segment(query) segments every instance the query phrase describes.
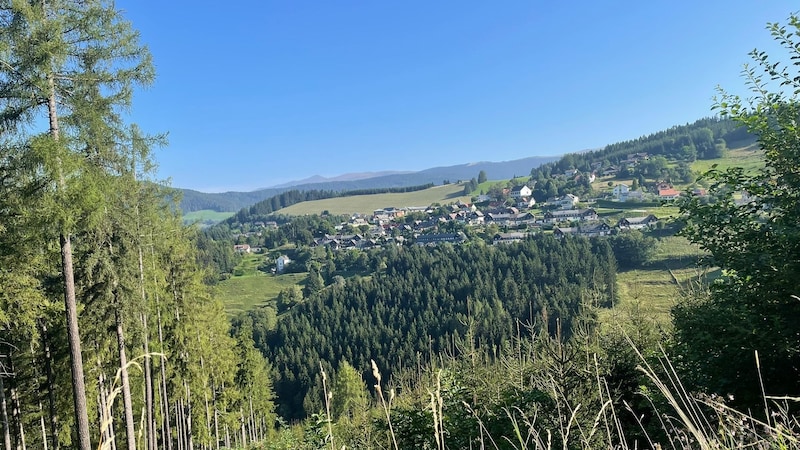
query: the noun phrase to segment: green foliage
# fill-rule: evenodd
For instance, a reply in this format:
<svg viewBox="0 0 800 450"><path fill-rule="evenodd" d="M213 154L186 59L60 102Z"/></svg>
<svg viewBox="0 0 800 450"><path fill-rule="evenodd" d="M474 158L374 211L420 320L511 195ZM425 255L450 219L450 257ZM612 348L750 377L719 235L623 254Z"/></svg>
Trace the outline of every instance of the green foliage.
<svg viewBox="0 0 800 450"><path fill-rule="evenodd" d="M796 41L800 23L796 16L790 16L788 25L770 24L770 31L787 52L789 64L774 62L766 53L755 50L750 54L756 64L742 72L755 98L746 101L722 91L716 106L724 116L729 116L758 137L759 145L765 150L766 166L753 173L733 166L724 171L713 169L703 176L710 181L709 194L715 201L706 204L695 198L687 200L682 206L686 221L683 235L710 253L709 264L720 267L725 275L712 285L708 296L699 296L677 308L674 313L677 349L695 386L720 394L731 394L739 405L749 408L761 404L761 378L767 394L798 396L800 392L796 381L800 375L800 325L795 319L800 313L796 276L800 271L800 135L797 125L800 108L797 97L800 90L797 76L800 57Z"/></svg>
<svg viewBox="0 0 800 450"><path fill-rule="evenodd" d="M365 384L359 372L351 365L346 361L342 361L338 366L332 389L331 410L331 415L334 420L338 420L344 417L353 417L358 410L362 411L367 409L367 393Z"/></svg>
<svg viewBox="0 0 800 450"><path fill-rule="evenodd" d="M282 290L281 290L277 297L276 301L278 312L284 312L303 301L303 295L299 286L291 286Z"/></svg>
<svg viewBox="0 0 800 450"><path fill-rule="evenodd" d="M619 233L607 239L612 248L618 265L622 269L630 269L640 267L651 257L656 247L656 239L645 235L640 231L634 230Z"/></svg>
<svg viewBox="0 0 800 450"><path fill-rule="evenodd" d="M32 448L89 448L101 443L97 426L82 426L86 417L98 418L100 408L114 411L114 427L123 431L122 411L142 413L138 436L155 438L156 429L169 426L166 435L177 439L175 417L195 425L182 437L185 448L194 447L188 441L210 447L214 433L206 418L213 414L222 424L238 427L246 404L260 408L246 425L253 431L257 420L271 422L271 384L252 380L269 378L269 368L250 341L232 339L221 303L210 299L192 230L183 227L175 212L174 195L151 180L154 165L150 150L164 140L146 135L124 122L134 89L152 82L153 70L148 51L139 44L137 34L110 1L99 0L67 1L8 1L0 3L0 123L3 139L0 148L0 351L3 382L14 390L15 428L11 433L16 446ZM142 370L129 370L130 389L123 389L124 406L110 404L116 392L115 374L138 365ZM136 364L124 365L123 350ZM125 433L116 432L119 446ZM41 131L42 117L50 120Z"/></svg>
<svg viewBox="0 0 800 450"><path fill-rule="evenodd" d="M466 195L470 195L475 191L478 189L478 184L479 182L474 178L473 178L468 182L464 183L464 189L463 194Z"/></svg>
<svg viewBox="0 0 800 450"><path fill-rule="evenodd" d="M546 323L553 331L559 322L565 337L572 333L574 317L588 300L609 305L614 294L615 276L612 253L607 244L580 239L557 240L550 236L515 244L492 247L480 245L396 248L380 250L379 257L385 264L385 270L368 278L350 278L345 285L330 285L287 312L281 319L265 351L274 363L278 376L276 387L284 416L292 418L304 415L301 405L306 392L313 388L316 370L315 361L347 361L364 371L370 359L375 359L388 376L402 364L421 358L425 361L452 348L452 341L464 335L468 318L475 321L474 334L481 351L489 352L507 342L516 333L515 322L531 323L546 311ZM322 398L320 393L312 393L311 398Z"/></svg>

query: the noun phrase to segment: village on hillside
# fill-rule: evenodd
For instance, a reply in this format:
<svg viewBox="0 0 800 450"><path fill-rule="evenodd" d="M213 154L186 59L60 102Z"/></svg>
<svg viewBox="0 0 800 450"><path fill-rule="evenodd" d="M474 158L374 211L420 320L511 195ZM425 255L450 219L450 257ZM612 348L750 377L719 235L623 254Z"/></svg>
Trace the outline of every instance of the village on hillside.
<svg viewBox="0 0 800 450"><path fill-rule="evenodd" d="M466 230L471 229L484 234L494 245L519 241L539 233L552 233L558 237L573 235L589 237L609 235L630 230L645 230L664 225L664 221L643 207L658 209L673 202L682 195L706 196L706 190L699 188L683 193L667 182L656 182L648 189L635 183L608 183L610 190L601 196L584 200L572 194L548 198L546 202L537 203L532 194L535 180L525 184L494 190L495 196L482 193L472 198L472 203L458 201L451 204L414 207L385 207L368 214L355 213L335 227L336 232L314 237L309 246L328 248L332 250L367 249L390 245L409 245L432 246L444 243L459 244L468 240ZM255 222L248 231L236 234L237 242L233 250L243 253L260 252L261 248L245 243L251 238L261 236L261 230L276 229L279 225L273 221ZM553 176L573 178L587 176L592 183L598 176L613 180L615 166L585 175L576 170ZM631 154L624 164L633 165L647 159L647 153ZM281 273L290 260L284 254L275 262L277 272ZM599 212L610 209L609 203L620 207L614 214ZM603 208L596 207L597 202L603 202Z"/></svg>

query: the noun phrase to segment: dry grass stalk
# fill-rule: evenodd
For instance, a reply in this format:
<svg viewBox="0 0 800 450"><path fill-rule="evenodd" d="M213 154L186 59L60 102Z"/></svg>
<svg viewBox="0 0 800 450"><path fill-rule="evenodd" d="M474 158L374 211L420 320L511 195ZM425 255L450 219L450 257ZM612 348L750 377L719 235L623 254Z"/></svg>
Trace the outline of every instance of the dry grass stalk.
<svg viewBox="0 0 800 450"><path fill-rule="evenodd" d="M101 414L100 433L101 438L98 444L98 450L112 450L114 447L114 434L110 432L113 421L112 412L112 407L115 399L122 390L121 383L121 375L123 368L119 368L116 372L113 384L106 401L102 408ZM142 369L137 360L146 358L159 357L166 360L166 356L162 353L153 352L139 356L129 361L124 368L126 370L134 366L140 370ZM103 436L109 436L111 439L104 439Z"/></svg>
<svg viewBox="0 0 800 450"><path fill-rule="evenodd" d="M384 411L386 415L392 442L395 450L399 450L399 448L393 428L390 412L391 403L394 398L394 389L390 390L390 397L388 405L381 387L381 375L374 360L371 360L372 373L376 380L376 384L374 385Z"/></svg>

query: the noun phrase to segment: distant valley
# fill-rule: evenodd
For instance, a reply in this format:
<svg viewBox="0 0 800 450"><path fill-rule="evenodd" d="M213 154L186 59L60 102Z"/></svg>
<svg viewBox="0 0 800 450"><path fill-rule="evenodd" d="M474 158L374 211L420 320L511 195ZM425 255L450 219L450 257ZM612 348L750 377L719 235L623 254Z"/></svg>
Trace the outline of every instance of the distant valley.
<svg viewBox="0 0 800 450"><path fill-rule="evenodd" d="M559 160L560 156L541 156L501 162L491 162L487 161L432 168L416 172L379 172L371 174L346 174L331 178L315 177L249 192L205 193L188 189L180 189L182 196L180 207L184 214L200 211L227 212L232 213L289 190L306 190L348 191L364 189L409 187L432 183L438 185L446 181L468 180L476 176L481 171L485 171L492 179L506 179L529 174L531 170L543 164Z"/></svg>

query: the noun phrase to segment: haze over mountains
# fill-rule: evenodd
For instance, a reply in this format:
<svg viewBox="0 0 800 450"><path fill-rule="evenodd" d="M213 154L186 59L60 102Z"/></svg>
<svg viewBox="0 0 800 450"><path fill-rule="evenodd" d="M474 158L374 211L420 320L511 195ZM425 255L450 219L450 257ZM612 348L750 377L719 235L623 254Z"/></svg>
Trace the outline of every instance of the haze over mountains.
<svg viewBox="0 0 800 450"><path fill-rule="evenodd" d="M470 180L484 170L490 179L506 179L529 174L532 169L546 163L558 160L561 156L537 156L510 161L496 162L484 161L448 166L436 167L415 172L386 171L371 173L351 173L329 178L318 176L248 192L205 193L188 189L179 189L183 196L180 206L184 213L202 210L212 210L222 212L234 212L268 198L289 190L318 190L345 191L363 189L417 186L431 183L441 184L445 181L455 182L459 180Z"/></svg>

